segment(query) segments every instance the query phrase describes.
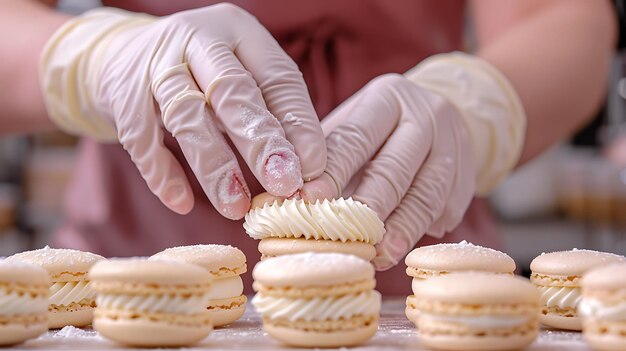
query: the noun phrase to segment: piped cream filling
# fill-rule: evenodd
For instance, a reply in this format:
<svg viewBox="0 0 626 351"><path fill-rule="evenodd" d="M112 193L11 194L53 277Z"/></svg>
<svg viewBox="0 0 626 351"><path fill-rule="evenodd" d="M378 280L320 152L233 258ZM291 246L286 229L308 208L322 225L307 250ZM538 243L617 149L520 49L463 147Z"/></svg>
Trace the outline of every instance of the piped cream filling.
<svg viewBox="0 0 626 351"><path fill-rule="evenodd" d="M369 316L378 315L381 307L381 296L379 292L372 290L354 294L339 296L308 298L283 298L263 295L261 292L256 295L251 302L255 308L263 317L271 319L285 319L292 322L300 320L307 321L314 321L337 320L342 318L348 319L358 315Z"/></svg>
<svg viewBox="0 0 626 351"><path fill-rule="evenodd" d="M286 200L282 203L267 204L262 208L257 208L250 211L245 217L244 227L248 235L255 239L263 239L268 237L289 238L300 238L320 240L329 240L345 242L363 242L373 244L380 242L385 232L384 225L375 212L363 204L350 198L346 199L341 198L330 200L318 201L314 203L307 203L302 200Z"/></svg>
<svg viewBox="0 0 626 351"><path fill-rule="evenodd" d="M475 329L512 328L525 325L530 321L530 318L526 316L490 316L486 315L470 316L462 316L440 315L431 314L420 312L418 322L439 322L460 324Z"/></svg>
<svg viewBox="0 0 626 351"><path fill-rule="evenodd" d="M549 307L568 308L576 308L582 297L580 288L576 287L561 287L537 286L541 294L541 303L545 306Z"/></svg>
<svg viewBox="0 0 626 351"><path fill-rule="evenodd" d="M58 282L53 283L50 288L49 299L49 303L52 305L62 306L80 302L84 300L94 300L96 293L92 288L90 282L85 280L80 281Z"/></svg>
<svg viewBox="0 0 626 351"><path fill-rule="evenodd" d="M210 300L209 293L195 295L181 294L171 295L165 294L161 295L157 294L149 295L117 294L99 294L96 298L96 303L99 308L112 309L131 310L140 312L157 313L166 313L190 315L205 312Z"/></svg>
<svg viewBox="0 0 626 351"><path fill-rule="evenodd" d="M616 321L626 321L626 302L613 303L609 303L593 298L583 298L578 307L577 311L582 316L588 318Z"/></svg>
<svg viewBox="0 0 626 351"><path fill-rule="evenodd" d="M4 316L25 315L43 313L48 311L48 299L44 296L40 295L36 297L33 297L29 294L20 294L16 291L8 292L4 290L0 289L0 316Z"/></svg>
<svg viewBox="0 0 626 351"><path fill-rule="evenodd" d="M417 278L413 278L412 281L412 290L415 295L416 293L418 284L419 284L424 281L421 281L423 280Z"/></svg>
<svg viewBox="0 0 626 351"><path fill-rule="evenodd" d="M214 280L208 293L211 300L226 299L236 297L242 295L244 289L242 280L240 276L235 276L219 279Z"/></svg>

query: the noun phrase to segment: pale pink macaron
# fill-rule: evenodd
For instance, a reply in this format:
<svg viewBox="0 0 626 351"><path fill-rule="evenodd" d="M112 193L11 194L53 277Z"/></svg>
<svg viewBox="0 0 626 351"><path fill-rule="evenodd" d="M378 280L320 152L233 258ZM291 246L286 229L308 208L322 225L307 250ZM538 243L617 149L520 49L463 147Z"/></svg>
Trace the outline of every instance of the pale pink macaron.
<svg viewBox="0 0 626 351"><path fill-rule="evenodd" d="M456 272L469 271L476 271L512 275L516 267L514 260L505 253L489 248L476 245L463 241L459 243L447 243L420 247L415 249L407 255L405 262L407 266L406 273L413 278L412 283L413 293L421 282L431 278ZM415 323L417 316L415 295L409 295L406 302L406 316Z"/></svg>
<svg viewBox="0 0 626 351"><path fill-rule="evenodd" d="M580 281L584 273L592 269L616 263L626 262L623 256L598 251L574 249L569 251L561 251L541 254L532 261L530 267L532 272L531 279L541 294L542 310L540 317L541 323L549 327L570 330L582 330L582 321L577 312L577 308L582 296L580 285Z"/></svg>
<svg viewBox="0 0 626 351"><path fill-rule="evenodd" d="M533 342L538 334L539 293L527 279L517 276L479 272L457 272L431 278L417 285L415 290L416 302L416 324L419 330L419 336L422 344L428 348L444 350L474 350L478 351L495 350L515 350L524 348Z"/></svg>
<svg viewBox="0 0 626 351"><path fill-rule="evenodd" d="M585 339L591 344L594 349L611 351L626 350L626 262L594 269L585 273L581 282L583 297L578 307L578 313L583 319L583 331Z"/></svg>

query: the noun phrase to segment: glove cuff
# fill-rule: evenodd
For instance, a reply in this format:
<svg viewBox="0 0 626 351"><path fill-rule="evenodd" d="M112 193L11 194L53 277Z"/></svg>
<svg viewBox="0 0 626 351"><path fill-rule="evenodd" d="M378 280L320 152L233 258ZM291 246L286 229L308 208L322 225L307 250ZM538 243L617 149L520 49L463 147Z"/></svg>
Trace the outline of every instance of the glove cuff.
<svg viewBox="0 0 626 351"><path fill-rule="evenodd" d="M39 62L39 79L43 97L51 120L62 130L71 134L90 136L100 141L112 142L118 140L116 129L112 122L98 113L95 104L97 74L99 70L101 54L105 54L106 44L114 34L151 21L153 17L110 8L99 8L85 13L67 22L53 34L44 47Z"/></svg>
<svg viewBox="0 0 626 351"><path fill-rule="evenodd" d="M519 160L523 146L526 128L526 116L520 99L509 80L492 65L481 59L471 55L458 52L435 55L425 60L405 74L408 79L421 86L445 97L459 112L463 120L472 143L473 158L476 166L476 195L485 196L505 177L510 173Z"/></svg>

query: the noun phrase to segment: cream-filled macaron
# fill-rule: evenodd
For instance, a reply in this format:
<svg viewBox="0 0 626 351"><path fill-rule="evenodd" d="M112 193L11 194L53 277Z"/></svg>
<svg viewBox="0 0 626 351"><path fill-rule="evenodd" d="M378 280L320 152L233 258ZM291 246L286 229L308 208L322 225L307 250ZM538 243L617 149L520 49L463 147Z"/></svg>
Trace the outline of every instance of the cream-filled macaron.
<svg viewBox="0 0 626 351"><path fill-rule="evenodd" d="M527 279L516 276L478 272L460 272L431 278L416 286L416 307L419 312L416 319L421 343L430 348L445 350L510 350L521 349L533 342L538 334L539 293Z"/></svg>
<svg viewBox="0 0 626 351"><path fill-rule="evenodd" d="M273 337L289 345L301 347L337 347L357 345L371 338L377 330L382 296L375 289L374 267L368 262L355 256L337 253L302 253L265 259L253 269L254 287L258 294L251 300L255 308L263 317L264 329Z"/></svg>
<svg viewBox="0 0 626 351"><path fill-rule="evenodd" d="M150 260L178 260L194 264L203 267L213 278L208 309L211 314L214 327L230 324L240 318L244 314L247 299L243 292L243 283L240 275L247 271L246 258L243 252L235 247L223 245L195 245L178 247L167 249L150 257Z"/></svg>
<svg viewBox="0 0 626 351"><path fill-rule="evenodd" d="M91 253L76 250L51 248L46 246L45 248L36 250L19 253L7 258L10 261L20 261L37 265L47 270L51 280L49 296L49 307L48 328L61 328L68 325L79 327L87 326L91 323L95 301L95 295L87 275L88 271L95 263L104 259L104 257Z"/></svg>
<svg viewBox="0 0 626 351"><path fill-rule="evenodd" d="M595 350L609 350L613 351L626 350L626 262L594 269L584 274L581 284L583 297L578 307L578 313L583 319L583 330L585 339L590 343Z"/></svg>
<svg viewBox="0 0 626 351"><path fill-rule="evenodd" d="M353 254L369 261L376 256L374 245L380 242L385 232L384 225L375 212L362 203L349 198L345 199L341 198L313 203L308 203L301 200L286 200L282 202L267 203L261 208L252 209L245 217L244 227L249 236L255 239L260 239L259 250L262 255L262 259L287 254L306 252L336 252Z"/></svg>
<svg viewBox="0 0 626 351"><path fill-rule="evenodd" d="M16 344L38 336L47 331L48 297L48 292L50 285L50 281L47 271L37 266L25 263L15 262L9 262L5 260L0 260L0 346L4 346Z"/></svg>
<svg viewBox="0 0 626 351"><path fill-rule="evenodd" d="M151 347L185 346L198 342L210 334L212 328L211 315L207 308L209 302L212 278L201 267L183 262L135 259L116 259L97 263L88 274L97 293L97 306L94 316L93 327L104 336L121 343L134 346Z"/></svg>
<svg viewBox="0 0 626 351"><path fill-rule="evenodd" d="M580 280L583 274L591 269L615 263L624 262L625 257L613 254L595 251L574 249L570 251L562 251L542 254L534 259L531 263L531 280L539 289L543 306L540 318L541 323L550 327L571 330L582 330L582 322L577 313L577 307L581 297Z"/></svg>
<svg viewBox="0 0 626 351"><path fill-rule="evenodd" d="M424 280L434 277L448 274L453 272L470 271L479 271L492 273L512 275L516 267L514 259L502 252L463 241L459 243L446 243L420 247L415 249L408 254L405 260L407 266L406 273L413 278L412 283L414 293L417 285ZM414 324L417 318L416 301L415 295L407 297L405 314Z"/></svg>

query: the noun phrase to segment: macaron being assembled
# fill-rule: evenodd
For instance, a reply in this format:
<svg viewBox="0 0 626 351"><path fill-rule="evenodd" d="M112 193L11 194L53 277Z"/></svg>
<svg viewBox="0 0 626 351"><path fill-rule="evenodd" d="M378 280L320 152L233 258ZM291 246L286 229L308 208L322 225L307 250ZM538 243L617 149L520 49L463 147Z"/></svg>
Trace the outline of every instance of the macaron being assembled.
<svg viewBox="0 0 626 351"><path fill-rule="evenodd" d="M0 264L0 346L4 346L16 344L38 336L47 331L48 295L50 280L46 271L35 265L17 262L8 262L4 259Z"/></svg>
<svg viewBox="0 0 626 351"><path fill-rule="evenodd" d="M211 315L207 308L210 298L210 291L212 279L203 268L184 262L130 259L116 259L97 263L89 272L89 276L97 293L97 306L94 316L93 327L104 336L121 343L141 347L169 347L189 345L199 341L209 335L212 329Z"/></svg>
<svg viewBox="0 0 626 351"><path fill-rule="evenodd" d="M415 293L418 313L416 320L422 344L430 348L445 350L510 350L523 348L534 341L538 333L539 294L530 282L523 278L509 275L498 275L480 272L460 272L431 278L417 285Z"/></svg>
<svg viewBox="0 0 626 351"><path fill-rule="evenodd" d="M79 327L87 326L91 323L95 301L95 294L87 277L88 270L97 262L105 258L92 253L66 249L57 249L46 246L45 248L16 254L7 258L8 261L20 261L37 265L47 270L51 280L49 296L49 305L48 328L61 328L68 325Z"/></svg>
<svg viewBox="0 0 626 351"><path fill-rule="evenodd" d="M288 254L307 252L336 252L353 254L369 261L376 256L374 245L380 242L385 232L384 225L375 212L362 203L349 198L345 199L341 198L313 203L308 203L301 200L286 200L281 203L276 201L272 204L267 203L261 208L252 209L245 217L244 227L248 235L255 239L260 239L259 248L263 259Z"/></svg>
<svg viewBox="0 0 626 351"><path fill-rule="evenodd" d="M210 274L213 279L210 295L210 302L207 308L211 314L214 327L230 324L240 318L244 313L247 299L243 292L243 283L240 275L246 272L246 258L243 252L235 247L223 245L195 245L170 248L152 256L149 260L178 260L197 265L202 267Z"/></svg>
<svg viewBox="0 0 626 351"><path fill-rule="evenodd" d="M302 253L265 259L253 269L254 289L258 292L252 300L255 309L262 315L265 329L269 335L289 345L301 347L337 347L357 345L371 338L377 330L381 300L381 295L373 289L375 285L373 265L364 260L352 255L337 253Z"/></svg>
<svg viewBox="0 0 626 351"><path fill-rule="evenodd" d="M434 277L462 271L478 271L512 275L516 267L514 260L505 253L490 248L474 245L465 241L457 243L446 243L420 247L415 249L408 254L405 260L407 266L406 273L413 278L412 283L413 292L415 292L417 285L424 280ZM417 318L416 299L414 294L407 297L405 314L415 324Z"/></svg>
<svg viewBox="0 0 626 351"><path fill-rule="evenodd" d="M550 327L571 330L582 330L582 321L577 312L577 307L581 299L580 279L584 273L591 269L615 263L624 262L625 257L613 254L595 251L574 249L570 251L562 251L542 254L534 259L531 263L531 280L541 292L541 301L543 306L540 317L541 323Z"/></svg>
<svg viewBox="0 0 626 351"><path fill-rule="evenodd" d="M583 297L577 310L583 319L583 330L585 339L597 350L608 350L613 351L626 350L626 264L617 264L595 269L585 273L581 282Z"/></svg>

